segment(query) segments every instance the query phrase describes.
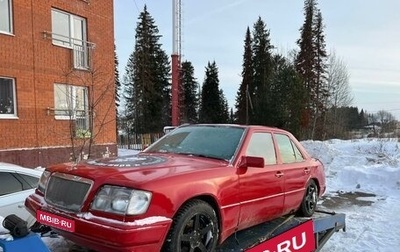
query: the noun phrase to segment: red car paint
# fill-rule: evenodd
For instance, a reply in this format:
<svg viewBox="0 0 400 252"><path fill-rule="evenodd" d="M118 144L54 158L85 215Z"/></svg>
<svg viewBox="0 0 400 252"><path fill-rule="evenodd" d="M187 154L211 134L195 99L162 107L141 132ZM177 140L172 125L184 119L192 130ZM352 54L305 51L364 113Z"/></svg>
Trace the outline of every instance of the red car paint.
<svg viewBox="0 0 400 252"><path fill-rule="evenodd" d="M78 164L70 163L56 165L45 169L52 174L66 174L75 178L91 181L90 191L86 196L79 210L65 209L47 200L42 191L38 190L26 199L25 204L30 212L36 216L37 211L44 216L41 222L51 226L62 235L80 245L99 251L160 251L176 214L185 203L195 198L201 199L207 202L214 208L219 220L219 243L237 231L299 210L307 186L312 179L317 183L319 197L325 192L325 177L322 163L310 157L298 141L288 132L280 129L260 126L218 125L191 125L179 127L138 155L82 162ZM104 185L113 185L151 192L151 200L147 212L137 215L123 215L90 209L96 195ZM183 138L192 130L202 136L196 140L197 152L183 154L170 147L179 142L183 146ZM265 151L253 147L263 143L260 139L271 136L273 147L264 152L272 151L273 161L258 158L254 158L249 154ZM68 231L45 221L47 217L55 223L58 215L61 220L69 219L74 226L74 231ZM295 146L295 157L280 155L291 146ZM231 131L237 132L234 138L229 135ZM213 130L222 131L213 135ZM222 139L224 134L230 137ZM278 146L279 141L284 143ZM225 148L229 151L220 151ZM288 163L284 160L293 160Z"/></svg>

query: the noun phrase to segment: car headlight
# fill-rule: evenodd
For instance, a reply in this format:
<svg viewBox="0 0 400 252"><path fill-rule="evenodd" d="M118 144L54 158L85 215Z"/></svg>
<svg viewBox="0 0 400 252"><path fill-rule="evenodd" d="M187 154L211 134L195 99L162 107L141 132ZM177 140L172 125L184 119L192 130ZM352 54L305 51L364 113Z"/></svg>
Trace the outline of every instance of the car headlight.
<svg viewBox="0 0 400 252"><path fill-rule="evenodd" d="M94 210L114 213L118 214L131 215L135 215L142 214L146 212L149 206L152 194L149 192L140 190L136 190L124 187L105 185L100 190L96 195L91 205L91 209Z"/></svg>
<svg viewBox="0 0 400 252"><path fill-rule="evenodd" d="M39 180L38 185L37 187L39 191L43 194L45 194L45 190L51 174L49 171L44 171L41 176Z"/></svg>

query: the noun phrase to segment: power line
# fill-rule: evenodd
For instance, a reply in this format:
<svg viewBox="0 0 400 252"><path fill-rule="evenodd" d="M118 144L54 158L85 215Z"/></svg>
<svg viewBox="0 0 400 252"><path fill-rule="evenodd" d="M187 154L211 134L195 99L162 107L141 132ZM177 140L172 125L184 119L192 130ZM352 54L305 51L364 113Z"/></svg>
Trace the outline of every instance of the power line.
<svg viewBox="0 0 400 252"><path fill-rule="evenodd" d="M138 12L139 14L140 12L140 11L136 2L136 0L133 0L134 4L135 5Z"/></svg>

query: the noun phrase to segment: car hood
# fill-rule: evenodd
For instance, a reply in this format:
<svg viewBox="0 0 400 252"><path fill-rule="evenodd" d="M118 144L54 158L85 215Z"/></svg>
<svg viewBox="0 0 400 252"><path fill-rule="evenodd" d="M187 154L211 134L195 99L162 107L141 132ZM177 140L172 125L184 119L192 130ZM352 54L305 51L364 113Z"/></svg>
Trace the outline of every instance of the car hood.
<svg viewBox="0 0 400 252"><path fill-rule="evenodd" d="M76 164L70 163L55 166L51 168L52 172L58 172L65 173L90 179L101 183L101 181L106 182L120 184L126 184L129 180L129 184L133 183L137 185L145 183L149 181L160 180L192 173L205 173L210 169L214 169L218 167L225 167L229 165L228 161L209 158L191 156L175 154L156 154L138 153L140 154L113 158L109 158L86 161Z"/></svg>

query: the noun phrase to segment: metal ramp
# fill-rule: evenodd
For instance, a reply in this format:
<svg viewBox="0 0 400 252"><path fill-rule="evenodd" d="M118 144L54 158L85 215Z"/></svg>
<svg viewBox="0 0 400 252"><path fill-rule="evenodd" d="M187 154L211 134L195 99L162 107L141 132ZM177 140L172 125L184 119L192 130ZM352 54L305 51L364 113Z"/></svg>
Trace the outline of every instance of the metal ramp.
<svg viewBox="0 0 400 252"><path fill-rule="evenodd" d="M294 238L289 235L296 228L300 227L300 231L303 230L300 226L312 220L312 230L314 236L312 242L313 251L319 251L334 233L342 229L345 231L345 214L322 211L318 211L310 218L296 217L293 215L286 216L267 222L258 225L238 232L227 239L217 248L216 252L241 251L253 250L256 251L270 251L264 248L268 242L273 239L277 240L275 243L282 246L289 246L290 240L288 242L288 238ZM280 239L282 243L278 243Z"/></svg>

